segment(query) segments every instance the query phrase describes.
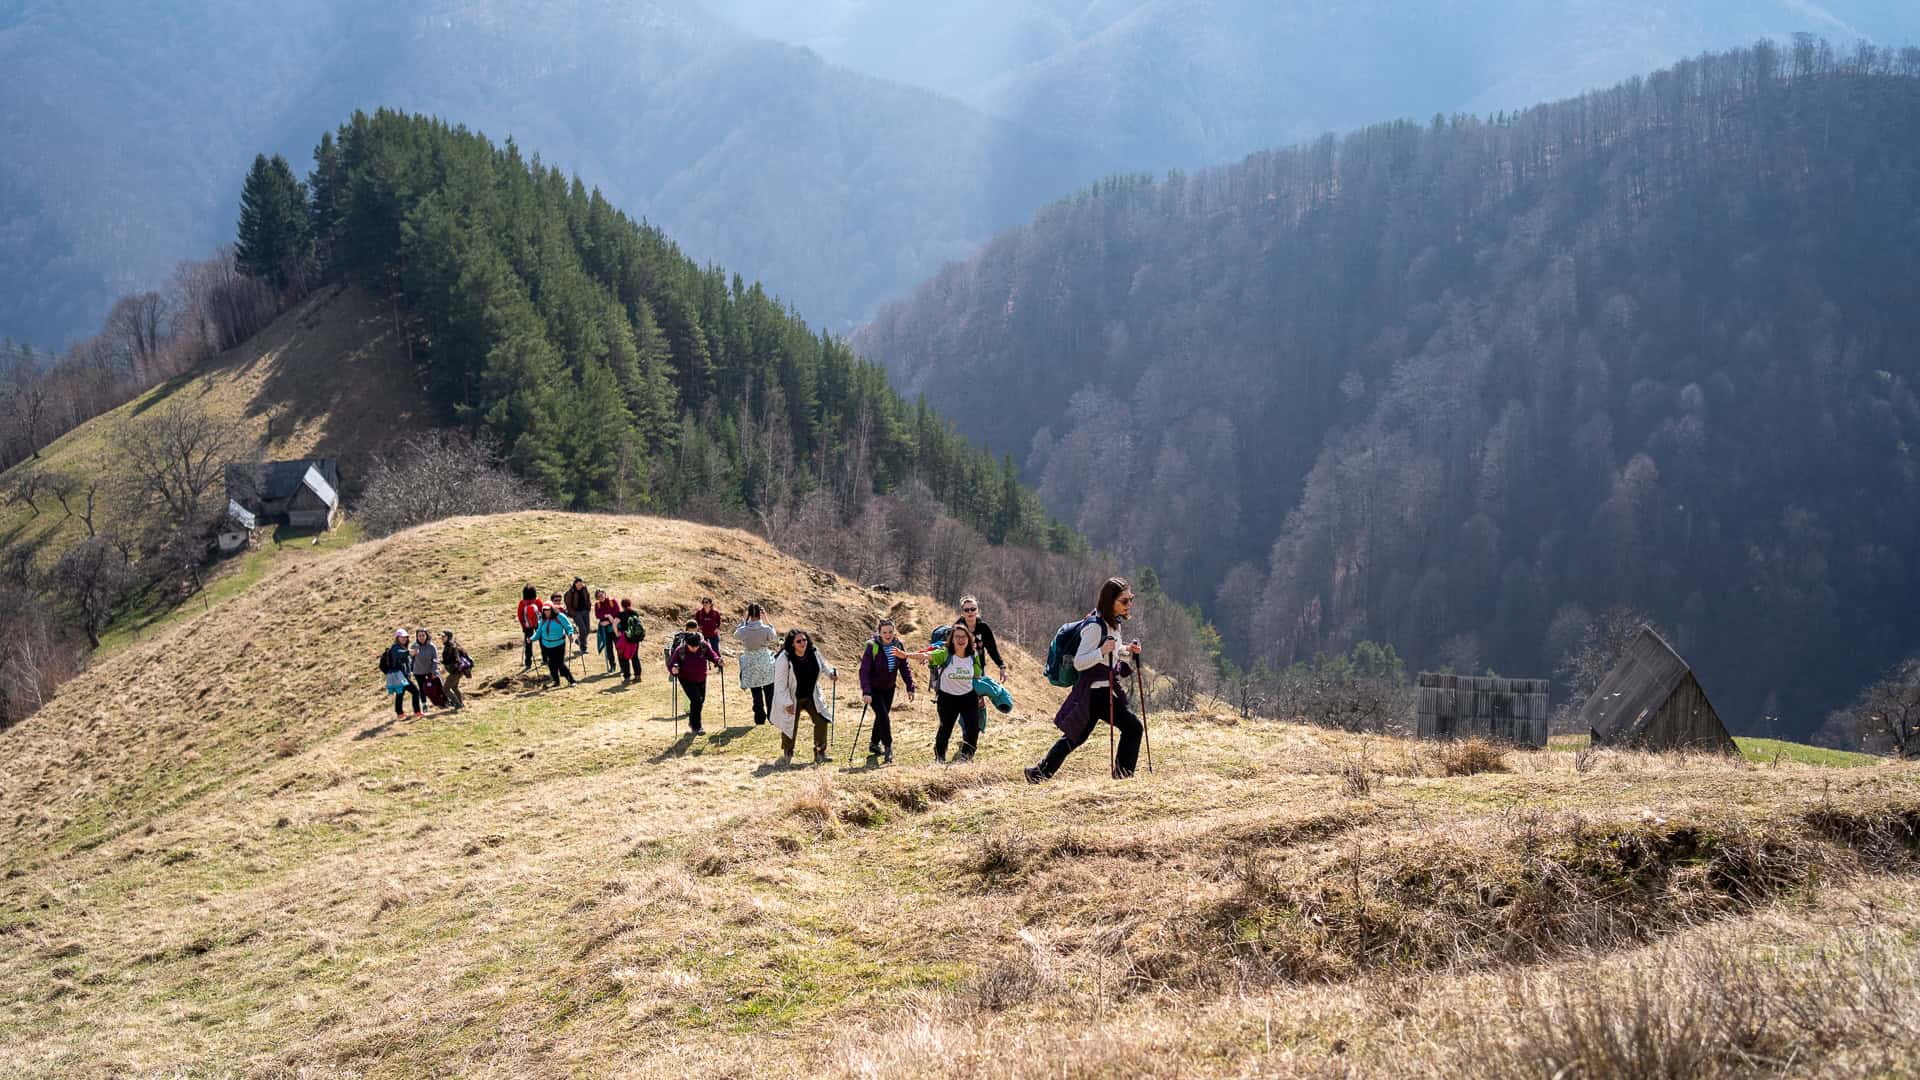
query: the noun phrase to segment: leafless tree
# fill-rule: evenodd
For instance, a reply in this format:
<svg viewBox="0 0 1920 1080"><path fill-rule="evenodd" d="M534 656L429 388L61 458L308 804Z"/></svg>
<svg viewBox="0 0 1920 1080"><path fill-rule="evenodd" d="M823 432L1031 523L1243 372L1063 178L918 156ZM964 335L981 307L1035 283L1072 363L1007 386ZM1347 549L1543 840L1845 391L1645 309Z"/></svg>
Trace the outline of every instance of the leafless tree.
<svg viewBox="0 0 1920 1080"><path fill-rule="evenodd" d="M70 473L58 470L47 470L41 474L41 487L58 501L67 517L73 517L71 500L80 490L81 484L78 478Z"/></svg>
<svg viewBox="0 0 1920 1080"><path fill-rule="evenodd" d="M51 413L55 404L54 383L44 372L17 369L7 383L4 398L0 398L0 415L4 415L7 425L24 440L25 457L37 459L52 418Z"/></svg>
<svg viewBox="0 0 1920 1080"><path fill-rule="evenodd" d="M99 648L99 631L106 626L116 607L137 584L137 575L113 544L100 538L92 538L72 547L50 570L48 584L58 597L72 610L76 622L92 647Z"/></svg>
<svg viewBox="0 0 1920 1080"><path fill-rule="evenodd" d="M380 536L450 516L506 513L549 505L537 490L508 471L492 441L458 431L436 430L401 441L388 453L375 460L368 473L364 491L355 508L356 516L370 535Z"/></svg>
<svg viewBox="0 0 1920 1080"><path fill-rule="evenodd" d="M120 427L113 443L133 501L161 515L175 528L209 523L223 487L225 465L250 457L256 445L242 420L214 415L198 402L177 397Z"/></svg>
<svg viewBox="0 0 1920 1080"><path fill-rule="evenodd" d="M144 387L154 381L161 366L161 355L166 344L167 304L161 293L149 290L122 297L111 310L106 321L106 333L127 359L134 382Z"/></svg>
<svg viewBox="0 0 1920 1080"><path fill-rule="evenodd" d="M0 731L16 723L43 707L60 684L79 672L84 663L84 653L75 643L63 639L57 621L30 589L17 585L0 588L0 660Z"/></svg>
<svg viewBox="0 0 1920 1080"><path fill-rule="evenodd" d="M37 516L39 512L36 499L41 490L42 477L40 471L28 469L19 472L7 485L5 491L7 505L18 505L24 502L29 507L30 517Z"/></svg>
<svg viewBox="0 0 1920 1080"><path fill-rule="evenodd" d="M1905 757L1920 757L1920 654L1899 663L1879 680L1862 691L1853 703L1830 716L1822 733L1822 741Z"/></svg>
<svg viewBox="0 0 1920 1080"><path fill-rule="evenodd" d="M1554 677L1567 687L1569 697L1561 711L1577 713L1587 698L1624 655L1643 625L1652 626L1651 618L1638 609L1628 605L1616 605L1588 624L1577 646L1563 657Z"/></svg>

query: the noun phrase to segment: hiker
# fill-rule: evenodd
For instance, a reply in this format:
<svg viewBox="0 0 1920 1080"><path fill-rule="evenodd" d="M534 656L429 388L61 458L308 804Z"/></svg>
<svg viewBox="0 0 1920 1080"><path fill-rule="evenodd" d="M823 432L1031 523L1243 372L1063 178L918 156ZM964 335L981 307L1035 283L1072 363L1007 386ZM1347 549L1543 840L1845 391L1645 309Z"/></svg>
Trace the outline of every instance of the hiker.
<svg viewBox="0 0 1920 1080"><path fill-rule="evenodd" d="M414 718L423 716L420 690L411 678L412 664L412 655L409 648L409 634L405 628L396 629L393 642L381 655L379 668L386 678L386 690L393 696L395 717L404 717L403 703L411 693Z"/></svg>
<svg viewBox="0 0 1920 1080"><path fill-rule="evenodd" d="M981 720L981 699L974 687L974 680L984 674L984 662L970 631L964 622L953 624L944 643L929 647L928 661L936 696L938 723L934 751L936 760L945 764L951 734L957 721L961 730L961 740L955 763L964 763L971 760L976 752Z"/></svg>
<svg viewBox="0 0 1920 1080"><path fill-rule="evenodd" d="M998 668L998 682L1005 683L1007 679L1007 667L998 649L994 633L990 625L979 618L979 603L973 595L961 597L959 622L968 628L980 652Z"/></svg>
<svg viewBox="0 0 1920 1080"><path fill-rule="evenodd" d="M722 621L722 616L715 606L712 596L704 596L693 617L700 634L713 651L719 652L719 639L718 634Z"/></svg>
<svg viewBox="0 0 1920 1080"><path fill-rule="evenodd" d="M587 648L587 637L592 605L592 595L582 578L574 577L572 585L565 595L565 603L564 612L570 617L570 621L577 629L579 655L585 656Z"/></svg>
<svg viewBox="0 0 1920 1080"><path fill-rule="evenodd" d="M777 630L765 620L762 605L751 602L746 609L746 618L732 634L741 643L742 651L739 657L739 679L742 689L750 692L755 726L765 724L771 714L774 676L773 649L779 638Z"/></svg>
<svg viewBox="0 0 1920 1080"><path fill-rule="evenodd" d="M620 613L615 625L617 630L615 645L624 686L641 678L641 666L639 658L639 648L645 637L645 631L638 612L632 609L631 599L621 599L620 604Z"/></svg>
<svg viewBox="0 0 1920 1080"><path fill-rule="evenodd" d="M413 675L422 696L437 709L447 706L447 698L440 677L440 667L438 651L433 642L431 631L426 627L418 627L415 632L413 655Z"/></svg>
<svg viewBox="0 0 1920 1080"><path fill-rule="evenodd" d="M699 631L696 623L689 619L684 632L669 659L669 672L678 678L687 697L689 730L693 736L704 735L702 717L709 663L723 671L724 663L720 655Z"/></svg>
<svg viewBox="0 0 1920 1080"><path fill-rule="evenodd" d="M872 736L869 743L868 757L882 756L889 765L893 760L890 714L896 689L896 679L904 681L908 702L913 702L915 695L912 673L902 644L897 637L893 619L880 619L876 632L864 649L859 667L862 701L872 712Z"/></svg>
<svg viewBox="0 0 1920 1080"><path fill-rule="evenodd" d="M597 628L597 644L606 661L606 672L610 674L617 670L615 647L615 622L621 612L618 604L608 597L604 589L596 589L593 613Z"/></svg>
<svg viewBox="0 0 1920 1080"><path fill-rule="evenodd" d="M517 609L516 616L518 624L523 634L523 673L532 668L535 635L539 624L541 606L535 586L528 584L523 587L522 598Z"/></svg>
<svg viewBox="0 0 1920 1080"><path fill-rule="evenodd" d="M565 612L549 602L542 605L541 618L537 633L543 657L549 671L551 688L558 688L563 675L569 685L575 685L577 681L567 665L568 646L576 629Z"/></svg>
<svg viewBox="0 0 1920 1080"><path fill-rule="evenodd" d="M796 629L789 629L774 662L772 723L781 731L781 766L790 765L796 742L800 713L806 713L812 718L815 765L829 762L827 748L830 719L821 679L823 673L828 681L837 682L837 671L814 650L809 633Z"/></svg>
<svg viewBox="0 0 1920 1080"><path fill-rule="evenodd" d="M1072 751L1083 744L1100 721L1107 719L1120 735L1112 772L1113 778L1124 779L1133 776L1143 733L1142 723L1129 709L1123 680L1133 672L1133 663L1140 654L1139 642L1126 643L1121 636L1122 625L1129 616L1133 593L1124 578L1110 578L1101 589L1095 611L1079 622L1078 645L1071 662L1078 674L1068 696L1056 716L1055 724L1063 733L1039 763L1023 771L1029 783L1039 783L1053 777Z"/></svg>
<svg viewBox="0 0 1920 1080"><path fill-rule="evenodd" d="M471 655L458 643L452 630L443 630L440 657L444 672L444 692L456 713L464 709L464 697L459 688L462 679L472 671L473 663Z"/></svg>

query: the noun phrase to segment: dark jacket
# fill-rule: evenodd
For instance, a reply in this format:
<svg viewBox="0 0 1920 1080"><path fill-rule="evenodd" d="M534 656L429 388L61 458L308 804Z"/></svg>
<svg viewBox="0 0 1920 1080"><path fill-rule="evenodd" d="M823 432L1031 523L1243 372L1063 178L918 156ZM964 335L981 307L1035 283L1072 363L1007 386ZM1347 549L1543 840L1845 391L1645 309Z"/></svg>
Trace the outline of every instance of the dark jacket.
<svg viewBox="0 0 1920 1080"><path fill-rule="evenodd" d="M593 603L591 592L585 585L575 588L571 588L565 593L564 600L565 606L569 613L590 611Z"/></svg>
<svg viewBox="0 0 1920 1080"><path fill-rule="evenodd" d="M1005 664L998 649L992 628L983 620L977 620L972 630L977 650L985 654L997 667L1004 668Z"/></svg>
<svg viewBox="0 0 1920 1080"><path fill-rule="evenodd" d="M1091 689L1094 682L1107 680L1114 690L1113 709L1127 708L1128 698L1124 689L1124 680L1132 674L1134 667L1127 661L1123 660L1110 668L1107 664L1099 664L1080 672L1074 686L1056 714L1054 724L1066 736L1077 741L1087 733L1091 726L1109 717L1090 715Z"/></svg>
<svg viewBox="0 0 1920 1080"><path fill-rule="evenodd" d="M407 645L396 643L384 651L381 667L383 673L399 672L411 679L412 673L412 653Z"/></svg>
<svg viewBox="0 0 1920 1080"><path fill-rule="evenodd" d="M722 659L705 641L689 642L684 640L670 655L668 661L670 668L678 669L673 672L682 683L705 683L708 665L722 666Z"/></svg>
<svg viewBox="0 0 1920 1080"><path fill-rule="evenodd" d="M723 617L718 608L710 610L696 610L691 617L698 627L703 637L710 639L717 638Z"/></svg>
<svg viewBox="0 0 1920 1080"><path fill-rule="evenodd" d="M896 686L896 676L904 680L907 691L912 694L915 690L911 669L906 659L896 657L892 670L889 670L887 659L877 636L872 638L862 652L859 664L859 680L863 696L870 696L877 690L890 690Z"/></svg>

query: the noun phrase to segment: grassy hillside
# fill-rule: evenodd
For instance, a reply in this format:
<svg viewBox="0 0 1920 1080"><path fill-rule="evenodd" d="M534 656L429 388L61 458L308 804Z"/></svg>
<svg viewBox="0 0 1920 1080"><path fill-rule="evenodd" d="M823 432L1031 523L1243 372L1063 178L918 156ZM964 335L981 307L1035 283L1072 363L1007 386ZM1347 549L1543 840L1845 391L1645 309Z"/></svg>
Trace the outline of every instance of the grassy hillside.
<svg viewBox="0 0 1920 1080"><path fill-rule="evenodd" d="M1156 774L1122 785L1103 779L1099 737L1051 785L1027 787L1016 771L1048 741L1055 702L1030 656L1016 658L1016 715L992 722L979 766L946 770L929 763L932 710L924 700L897 716L901 765L775 768L776 735L751 726L737 688L705 741L676 740L658 661L632 690L604 677L548 693L521 679L511 608L523 580L551 589L577 573L634 599L656 641L702 591L731 608L760 598L780 628L803 621L845 673L836 753L856 715L849 661L870 619L891 611L919 642L942 605L838 582L744 534L652 519L538 513L452 521L273 567L251 588L129 643L0 742L0 1074L30 1076L103 1074L935 1076L1539 1074L1528 1055L1562 1033L1631 1013L1590 1004L1669 994L1656 1014L1698 1025L1660 1045L1725 1049L1699 1014L1746 987L1767 1007L1746 1019L1742 1044L1831 1074L1898 1074L1912 1067L1913 1021L1863 1012L1855 986L1912 996L1920 895L1913 873L1920 770L1887 762L1853 769L1600 753L1508 755L1503 772L1429 746L1202 714L1151 717ZM462 631L479 664L468 711L394 724L372 659L393 625L423 623ZM1824 1041L1805 1036L1783 1001L1816 1001ZM1806 993L1766 991L1791 976Z"/></svg>
<svg viewBox="0 0 1920 1080"><path fill-rule="evenodd" d="M0 476L0 484L21 470L63 471L82 477L114 475L113 438L125 422L175 398L198 400L216 414L240 419L262 443L267 459L328 455L343 459L342 482L352 484L369 455L426 420L428 414L386 313L360 290L335 287L321 291L287 312L254 338L191 373L162 384L135 399L77 427L43 449L39 459L21 463ZM86 535L81 518L64 514L53 497L42 495L37 516L26 505L0 505L0 548L24 544L37 548L43 566ZM119 506L103 496L95 524L103 531L121 523Z"/></svg>

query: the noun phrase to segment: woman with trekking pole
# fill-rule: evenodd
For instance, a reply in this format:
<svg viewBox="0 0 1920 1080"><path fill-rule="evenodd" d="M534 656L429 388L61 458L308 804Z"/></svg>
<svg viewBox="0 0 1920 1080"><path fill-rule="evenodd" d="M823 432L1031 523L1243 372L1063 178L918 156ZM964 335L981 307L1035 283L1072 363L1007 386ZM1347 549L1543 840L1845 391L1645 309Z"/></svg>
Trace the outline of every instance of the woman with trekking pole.
<svg viewBox="0 0 1920 1080"><path fill-rule="evenodd" d="M800 715L806 714L811 717L813 729L814 764L823 764L832 760L827 754L830 710L822 680L833 684L837 692L837 671L813 649L810 634L797 628L788 631L780 651L774 658L773 702L772 717L774 725L781 733L781 766L790 766L796 743Z"/></svg>
<svg viewBox="0 0 1920 1080"><path fill-rule="evenodd" d="M703 715L709 664L720 670L724 680L724 660L698 630L694 622L690 619L668 661L669 673L678 679L687 699L687 711L690 733L694 736L704 736Z"/></svg>
<svg viewBox="0 0 1920 1080"><path fill-rule="evenodd" d="M746 609L746 619L732 632L742 649L738 659L740 685L751 694L755 726L765 724L771 714L774 677L774 647L781 641L775 627L764 618L763 607L758 603L749 603Z"/></svg>
<svg viewBox="0 0 1920 1080"><path fill-rule="evenodd" d="M893 748L890 715L898 682L904 682L908 701L913 702L915 691L912 674L902 643L898 640L893 619L881 619L877 625L875 634L863 650L859 670L863 707L872 710L873 723L867 757L882 757L886 764L893 763ZM857 740L859 724L855 734Z"/></svg>
<svg viewBox="0 0 1920 1080"><path fill-rule="evenodd" d="M1071 662L1078 674L1067 698L1056 715L1055 724L1063 733L1039 763L1024 770L1025 779L1036 784L1052 778L1072 751L1083 745L1098 722L1107 720L1110 732L1110 773L1116 780L1133 777L1144 732L1143 724L1130 709L1123 681L1133 673L1141 650L1138 642L1124 642L1121 632L1135 596L1125 579L1114 577L1102 586L1095 610L1078 624L1078 645ZM1118 748L1113 747L1113 732L1118 731Z"/></svg>
<svg viewBox="0 0 1920 1080"><path fill-rule="evenodd" d="M575 627L566 614L549 602L542 605L540 622L535 633L551 680L549 688L559 688L563 676L570 687L577 682L567 663L568 646L574 635Z"/></svg>
<svg viewBox="0 0 1920 1080"><path fill-rule="evenodd" d="M536 633L540 622L541 603L535 586L528 584L523 587L522 598L517 608L516 615L517 623L523 635L523 673L532 669Z"/></svg>

